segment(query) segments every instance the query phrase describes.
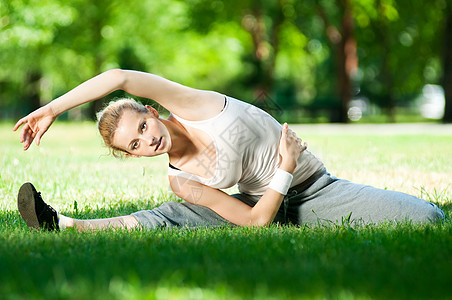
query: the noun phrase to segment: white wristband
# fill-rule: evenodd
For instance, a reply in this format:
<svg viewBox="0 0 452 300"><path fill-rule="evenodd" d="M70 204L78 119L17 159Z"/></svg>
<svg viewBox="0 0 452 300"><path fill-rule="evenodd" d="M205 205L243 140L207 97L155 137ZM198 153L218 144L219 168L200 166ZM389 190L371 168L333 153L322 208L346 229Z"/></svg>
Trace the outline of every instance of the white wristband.
<svg viewBox="0 0 452 300"><path fill-rule="evenodd" d="M273 178L268 187L274 190L283 195L286 195L290 187L293 177L293 175L281 169L277 169Z"/></svg>

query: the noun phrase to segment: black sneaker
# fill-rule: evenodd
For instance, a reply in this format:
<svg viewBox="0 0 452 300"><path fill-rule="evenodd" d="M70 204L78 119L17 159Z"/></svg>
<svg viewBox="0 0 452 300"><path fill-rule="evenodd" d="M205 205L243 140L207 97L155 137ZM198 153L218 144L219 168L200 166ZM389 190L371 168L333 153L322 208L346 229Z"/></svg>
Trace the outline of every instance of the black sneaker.
<svg viewBox="0 0 452 300"><path fill-rule="evenodd" d="M21 215L28 227L36 229L42 229L50 231L59 230L57 212L51 206L47 204L42 200L41 193L36 191L35 187L30 183L26 183L21 186L18 195L18 208Z"/></svg>

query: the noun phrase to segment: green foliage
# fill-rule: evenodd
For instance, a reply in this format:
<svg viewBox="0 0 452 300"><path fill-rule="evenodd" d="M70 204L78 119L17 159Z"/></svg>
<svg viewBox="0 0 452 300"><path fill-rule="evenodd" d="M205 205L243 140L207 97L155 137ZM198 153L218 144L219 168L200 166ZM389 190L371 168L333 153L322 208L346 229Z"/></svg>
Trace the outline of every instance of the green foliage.
<svg viewBox="0 0 452 300"><path fill-rule="evenodd" d="M442 23L445 5L444 1L433 1L426 5L409 1L376 1L372 3L368 1L363 1L356 8L355 18L358 28L357 32L360 48L360 62L362 66L358 75L363 84L363 91L383 107L388 97L394 97L400 101L407 101L417 94L425 83L438 83L440 79L441 69L439 62L441 55L441 47L442 35L433 33L442 30ZM377 39L380 43L374 43Z"/></svg>
<svg viewBox="0 0 452 300"><path fill-rule="evenodd" d="M207 34L202 34L187 28L189 22L186 4L178 1L165 2L145 1L88 1L80 0L69 2L64 7L60 1L36 1L32 3L14 1L2 6L2 31L0 31L1 49L0 63L8 67L0 70L0 83L7 87L0 92L1 107L19 107L21 97L23 104L27 104L32 89L39 94L41 105L49 101L90 77L108 69L120 67L153 72L190 86L221 90L226 88L229 82L241 72L243 67L239 63L243 50L243 46L234 24L219 24ZM26 77L30 74L36 74L38 83L31 87ZM43 14L50 10L52 14Z"/></svg>
<svg viewBox="0 0 452 300"><path fill-rule="evenodd" d="M136 69L155 73L193 87L216 90L252 102L263 89L282 108L291 111L303 108L335 110L338 97L337 72L331 35L341 24L343 13L340 1L249 0L241 1L207 0L132 1L82 0L67 1L47 0L14 0L0 2L0 117L17 117L50 101L96 74L112 68ZM405 102L412 100L425 83L439 83L442 72L442 40L445 11L450 4L443 0L424 2L381 0L350 1L354 17L359 59L359 70L353 79L362 96L383 107L392 105L394 101Z"/></svg>

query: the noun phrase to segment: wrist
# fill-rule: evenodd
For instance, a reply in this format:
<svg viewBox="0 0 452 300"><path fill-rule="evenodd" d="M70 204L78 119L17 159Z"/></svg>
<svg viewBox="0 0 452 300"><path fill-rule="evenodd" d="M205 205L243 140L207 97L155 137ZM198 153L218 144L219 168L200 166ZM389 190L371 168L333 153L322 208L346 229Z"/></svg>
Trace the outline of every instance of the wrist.
<svg viewBox="0 0 452 300"><path fill-rule="evenodd" d="M52 102L48 103L47 105L50 110L50 111L55 119L58 115L57 110L54 103Z"/></svg>
<svg viewBox="0 0 452 300"><path fill-rule="evenodd" d="M294 171L296 167L296 162L290 162L283 160L278 168L285 171L291 174L293 174Z"/></svg>
<svg viewBox="0 0 452 300"><path fill-rule="evenodd" d="M59 97L56 99L48 103L47 106L50 108L52 115L56 118L60 115L66 111L62 102Z"/></svg>
<svg viewBox="0 0 452 300"><path fill-rule="evenodd" d="M289 189L292 182L293 176L292 174L280 168L278 168L275 173L268 187L283 195L286 195Z"/></svg>

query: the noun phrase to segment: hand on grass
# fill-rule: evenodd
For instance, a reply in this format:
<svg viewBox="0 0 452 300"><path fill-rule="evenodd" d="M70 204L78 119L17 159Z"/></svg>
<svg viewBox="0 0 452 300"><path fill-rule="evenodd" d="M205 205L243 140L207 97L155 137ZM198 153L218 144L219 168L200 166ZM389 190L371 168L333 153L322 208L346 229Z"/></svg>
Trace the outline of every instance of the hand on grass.
<svg viewBox="0 0 452 300"><path fill-rule="evenodd" d="M287 123L285 123L282 128L282 132L280 140L279 148L279 152L281 156L281 163L279 168L292 174L296 167L298 158L303 151L307 149L307 143L305 142L303 143L301 139L297 137L295 133L290 129L288 127Z"/></svg>
<svg viewBox="0 0 452 300"><path fill-rule="evenodd" d="M13 131L16 131L21 125L26 124L21 128L20 138L20 142L24 144L24 150L27 150L31 145L33 141L39 146L42 135L47 131L51 124L55 121L56 117L49 105L46 105L34 111L28 115L18 121L14 126Z"/></svg>

